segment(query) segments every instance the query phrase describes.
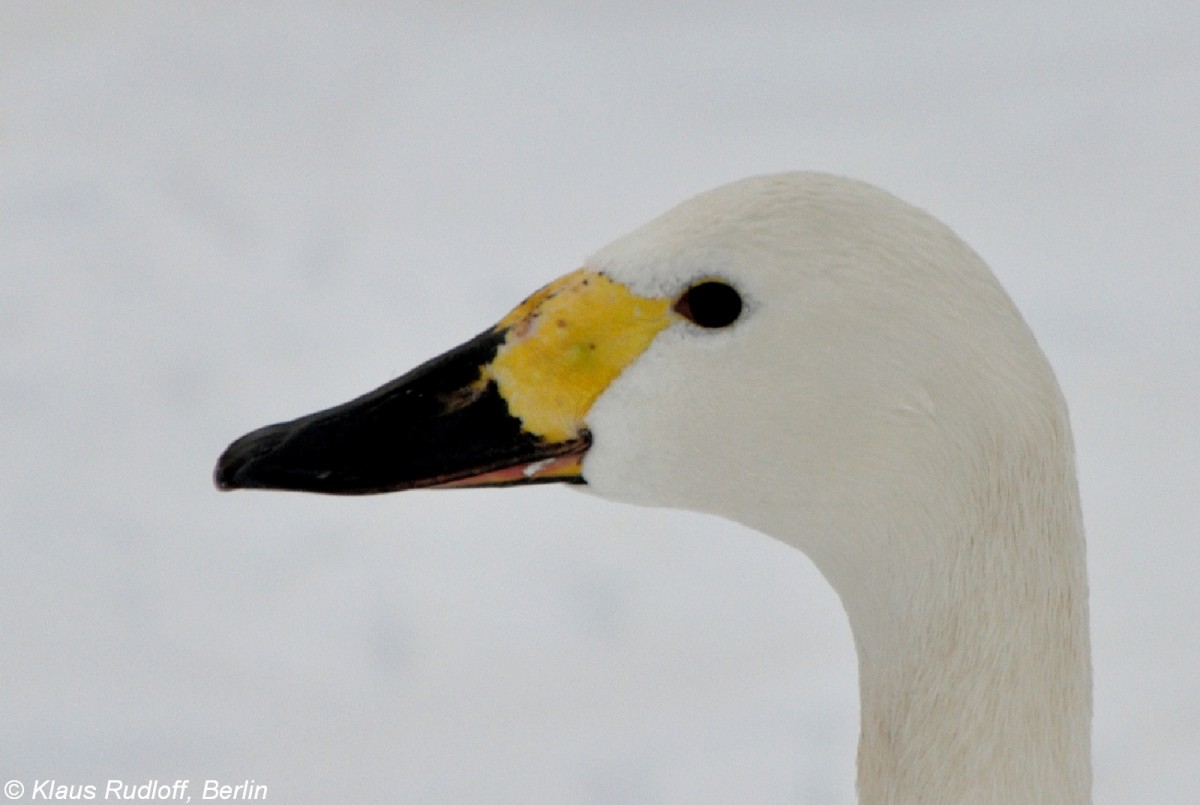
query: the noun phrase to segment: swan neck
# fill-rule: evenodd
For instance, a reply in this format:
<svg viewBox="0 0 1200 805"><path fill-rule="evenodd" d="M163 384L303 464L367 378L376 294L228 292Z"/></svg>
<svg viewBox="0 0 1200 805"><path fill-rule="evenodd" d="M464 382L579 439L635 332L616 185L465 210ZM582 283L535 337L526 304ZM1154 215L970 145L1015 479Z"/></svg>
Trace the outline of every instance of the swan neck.
<svg viewBox="0 0 1200 805"><path fill-rule="evenodd" d="M1036 515L1037 525L992 519L992 528L981 527L944 543L962 548L947 560L892 575L905 583L847 603L859 658L861 710L858 780L861 802L1086 802L1090 800L1091 681L1084 546L1072 488L1066 505Z"/></svg>

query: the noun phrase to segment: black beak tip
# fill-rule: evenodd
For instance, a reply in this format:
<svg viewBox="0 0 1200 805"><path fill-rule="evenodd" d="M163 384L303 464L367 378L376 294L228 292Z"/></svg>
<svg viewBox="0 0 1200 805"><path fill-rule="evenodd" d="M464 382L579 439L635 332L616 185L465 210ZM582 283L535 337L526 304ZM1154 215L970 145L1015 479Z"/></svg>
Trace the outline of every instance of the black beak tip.
<svg viewBox="0 0 1200 805"><path fill-rule="evenodd" d="M267 479L263 477L269 457L283 439L287 431L286 425L274 425L257 430L238 439L228 446L218 459L213 475L214 484L219 491L228 491L238 489L263 488Z"/></svg>
<svg viewBox="0 0 1200 805"><path fill-rule="evenodd" d="M228 448L219 458L213 473L213 483L219 491L229 491L244 488L248 488L253 485L246 482L246 470L250 462L247 455L236 450L236 443Z"/></svg>
<svg viewBox="0 0 1200 805"><path fill-rule="evenodd" d="M237 456L231 456L229 449L219 458L213 473L213 483L219 491L228 491L238 489L243 487L238 478L242 463Z"/></svg>

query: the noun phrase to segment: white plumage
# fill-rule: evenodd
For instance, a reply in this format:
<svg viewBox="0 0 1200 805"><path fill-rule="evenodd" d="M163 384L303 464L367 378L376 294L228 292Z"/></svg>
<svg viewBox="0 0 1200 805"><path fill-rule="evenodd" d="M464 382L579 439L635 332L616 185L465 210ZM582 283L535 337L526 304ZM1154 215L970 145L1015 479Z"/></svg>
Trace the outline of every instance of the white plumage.
<svg viewBox="0 0 1200 805"><path fill-rule="evenodd" d="M1023 319L978 256L933 218L867 185L820 174L787 174L747 179L699 196L597 253L585 266L536 292L491 330L350 403L252 432L233 443L218 462L216 481L223 488L271 488L358 494L433 486L476 486L584 479L603 498L717 513L805 551L837 591L849 617L858 653L862 719L858 778L860 797L867 802L1081 802L1089 797L1090 672L1084 545L1067 411L1051 370Z"/></svg>
<svg viewBox="0 0 1200 805"><path fill-rule="evenodd" d="M842 178L813 174L787 174L746 179L699 196L598 252L587 264L645 295L670 294L701 276L720 277L741 291L747 307L736 325L716 332L688 326L669 327L598 399L586 418L595 440L582 469L592 491L609 499L714 512L804 550L838 592L851 622L859 658L862 721L858 786L863 802L1080 802L1089 799L1091 691L1084 544L1067 411L1053 374L1028 327L984 263L942 223L879 190Z"/></svg>

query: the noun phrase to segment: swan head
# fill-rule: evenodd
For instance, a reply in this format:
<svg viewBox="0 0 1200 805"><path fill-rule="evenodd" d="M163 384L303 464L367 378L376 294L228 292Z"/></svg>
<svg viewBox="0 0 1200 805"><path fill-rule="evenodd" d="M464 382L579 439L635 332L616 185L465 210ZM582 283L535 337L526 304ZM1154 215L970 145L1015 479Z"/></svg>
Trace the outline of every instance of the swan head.
<svg viewBox="0 0 1200 805"><path fill-rule="evenodd" d="M596 253L585 265L643 297L677 300L714 279L737 292L741 313L724 326L707 327L682 317L663 329L592 405L586 419L594 441L582 465L590 489L601 496L638 504L677 507L722 515L794 544L814 559L848 603L881 590L879 569L894 578L898 562L913 561L912 575L927 573L929 564L955 556L966 519L989 516L980 489L1001 484L994 471L1016 455L1044 455L1070 443L1065 410L1051 371L1023 319L981 259L944 225L922 211L866 184L824 174L796 173L750 178L700 195Z"/></svg>
<svg viewBox="0 0 1200 805"><path fill-rule="evenodd" d="M479 337L351 403L254 432L233 443L220 460L216 476L220 488L258 487L355 494L428 486L451 487L572 481L613 500L718 513L804 548L834 582L863 583L863 565L944 552L947 530L927 526L978 505L972 500L993 450L1024 450L1029 446L1002 444L1006 434L1025 434L1029 441L1060 438L1065 416L1051 372L1018 313L980 259L942 223L879 189L847 179L809 172L747 178L695 197L597 252L578 270L540 290ZM924 524L915 534L896 528L898 511Z"/></svg>
<svg viewBox="0 0 1200 805"><path fill-rule="evenodd" d="M350 403L252 432L231 444L217 464L217 486L357 494L414 489L572 482L610 500L703 511L737 521L803 549L837 590L850 619L858 651L862 697L859 785L865 801L1083 801L1089 785L1088 738L1090 708L1083 543L1066 410L1050 368L1021 317L982 261L942 223L867 184L821 174L793 173L749 178L700 195L599 251L578 270L544 287L474 339Z"/></svg>

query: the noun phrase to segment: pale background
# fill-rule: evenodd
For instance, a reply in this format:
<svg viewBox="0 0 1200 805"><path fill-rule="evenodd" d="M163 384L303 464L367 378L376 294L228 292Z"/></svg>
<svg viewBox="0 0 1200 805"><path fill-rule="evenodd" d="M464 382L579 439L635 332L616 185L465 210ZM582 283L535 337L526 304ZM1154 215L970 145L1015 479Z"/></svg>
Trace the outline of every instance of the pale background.
<svg viewBox="0 0 1200 805"><path fill-rule="evenodd" d="M618 507L563 488L399 495L360 500L213 491L209 472L225 443L249 429L346 400L474 334L599 246L696 192L751 173L814 167L870 180L941 216L983 255L1021 306L1056 368L1073 412L1089 541L1096 682L1095 763L1098 802L1200 802L1200 36L1196 3L1049 2L989 11L936 3L684 4L611 3L602 11L558 4L230 3L27 3L0 5L0 780L256 779L276 802L850 802L858 696L850 637L837 600L801 554L743 528L699 515Z"/></svg>

